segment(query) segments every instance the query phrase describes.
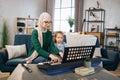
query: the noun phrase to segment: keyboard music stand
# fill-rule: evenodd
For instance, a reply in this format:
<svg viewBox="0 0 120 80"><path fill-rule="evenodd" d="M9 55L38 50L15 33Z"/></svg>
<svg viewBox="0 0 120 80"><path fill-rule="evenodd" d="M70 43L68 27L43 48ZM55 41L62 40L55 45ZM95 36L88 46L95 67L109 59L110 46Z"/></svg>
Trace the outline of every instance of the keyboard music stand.
<svg viewBox="0 0 120 80"><path fill-rule="evenodd" d="M62 62L62 64L56 65L48 65L50 64L38 66L38 68L44 72L44 73L49 74L56 74L67 71L74 70L74 68L79 67L84 65L84 61L86 57L90 56L91 59L93 57L94 49L95 51L95 46L97 38L93 36L90 35L90 36L83 35L81 36L77 34L78 35L74 34L76 35L71 34L73 35L69 35L67 36L66 34L67 39L70 39L68 40L67 40L67 44L68 44L66 48L65 46L64 54ZM73 65L70 65L66 63L73 63ZM78 39L76 40L75 40L75 36L77 38L79 38L79 41ZM73 39L76 41L73 41L72 42L69 40L74 40ZM63 67L58 68L56 68L60 66L61 66ZM64 66L62 66L63 64ZM77 63L78 62L80 63ZM54 69L55 68L57 69Z"/></svg>

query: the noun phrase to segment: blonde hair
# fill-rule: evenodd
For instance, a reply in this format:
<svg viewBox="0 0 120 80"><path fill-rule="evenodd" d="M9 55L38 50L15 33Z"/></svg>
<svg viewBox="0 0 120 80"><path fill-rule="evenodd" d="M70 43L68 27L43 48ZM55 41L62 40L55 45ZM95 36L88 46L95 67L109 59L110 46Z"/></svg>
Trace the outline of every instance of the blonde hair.
<svg viewBox="0 0 120 80"><path fill-rule="evenodd" d="M56 38L58 34L61 34L64 38L64 33L61 31L57 31L54 33L54 37L53 40L56 44Z"/></svg>

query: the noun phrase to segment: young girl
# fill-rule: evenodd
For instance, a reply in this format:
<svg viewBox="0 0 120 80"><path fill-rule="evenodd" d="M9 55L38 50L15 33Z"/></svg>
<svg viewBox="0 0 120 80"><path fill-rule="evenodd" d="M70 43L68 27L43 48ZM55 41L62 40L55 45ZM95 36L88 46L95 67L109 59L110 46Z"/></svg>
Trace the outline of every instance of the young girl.
<svg viewBox="0 0 120 80"><path fill-rule="evenodd" d="M67 44L63 41L64 39L64 35L62 31L56 31L54 37L54 41L55 45L60 51L64 53L64 49L66 45Z"/></svg>
<svg viewBox="0 0 120 80"><path fill-rule="evenodd" d="M53 61L54 62L61 62L61 58L60 60L57 56L54 55L58 55L62 57L63 57L63 53L56 47L55 47L52 36L52 32L50 31L51 27L52 20L50 15L48 13L44 12L40 15L38 23L38 27L36 28L32 31L31 42L32 46L28 55L28 59L27 57L24 61L27 63L32 63L30 62L36 63L43 62L49 60L49 59Z"/></svg>

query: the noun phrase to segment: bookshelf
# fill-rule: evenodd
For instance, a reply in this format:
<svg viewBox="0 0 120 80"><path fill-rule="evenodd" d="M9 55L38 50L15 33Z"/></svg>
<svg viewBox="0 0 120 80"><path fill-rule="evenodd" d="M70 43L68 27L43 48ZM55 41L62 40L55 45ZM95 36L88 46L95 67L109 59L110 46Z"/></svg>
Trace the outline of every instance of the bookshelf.
<svg viewBox="0 0 120 80"><path fill-rule="evenodd" d="M96 8L90 9L90 8L86 10L85 11L85 21L84 32L86 32L86 34L89 34L97 36L100 44L102 46L104 46L104 35L105 29L104 31L105 25L105 10L101 8Z"/></svg>
<svg viewBox="0 0 120 80"><path fill-rule="evenodd" d="M16 20L16 34L31 34L32 30L34 29L37 24L38 19L36 18L27 18L21 17L17 17Z"/></svg>
<svg viewBox="0 0 120 80"><path fill-rule="evenodd" d="M87 32L100 32L104 33L105 17L105 10L103 9L89 9L85 10L85 20L86 26L85 24L84 31Z"/></svg>
<svg viewBox="0 0 120 80"><path fill-rule="evenodd" d="M120 39L120 29L110 28L106 28L105 31L106 32L105 35L105 47L108 49L112 49L116 51L120 51L120 45L119 47Z"/></svg>

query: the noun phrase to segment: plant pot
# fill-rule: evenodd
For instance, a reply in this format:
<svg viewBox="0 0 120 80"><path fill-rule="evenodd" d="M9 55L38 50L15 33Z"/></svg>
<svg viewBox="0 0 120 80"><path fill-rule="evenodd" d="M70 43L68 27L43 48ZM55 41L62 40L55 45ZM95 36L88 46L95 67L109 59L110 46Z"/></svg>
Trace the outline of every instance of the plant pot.
<svg viewBox="0 0 120 80"><path fill-rule="evenodd" d="M70 29L70 32L72 32L72 29Z"/></svg>
<svg viewBox="0 0 120 80"><path fill-rule="evenodd" d="M85 67L91 67L91 61L85 61L84 64Z"/></svg>

